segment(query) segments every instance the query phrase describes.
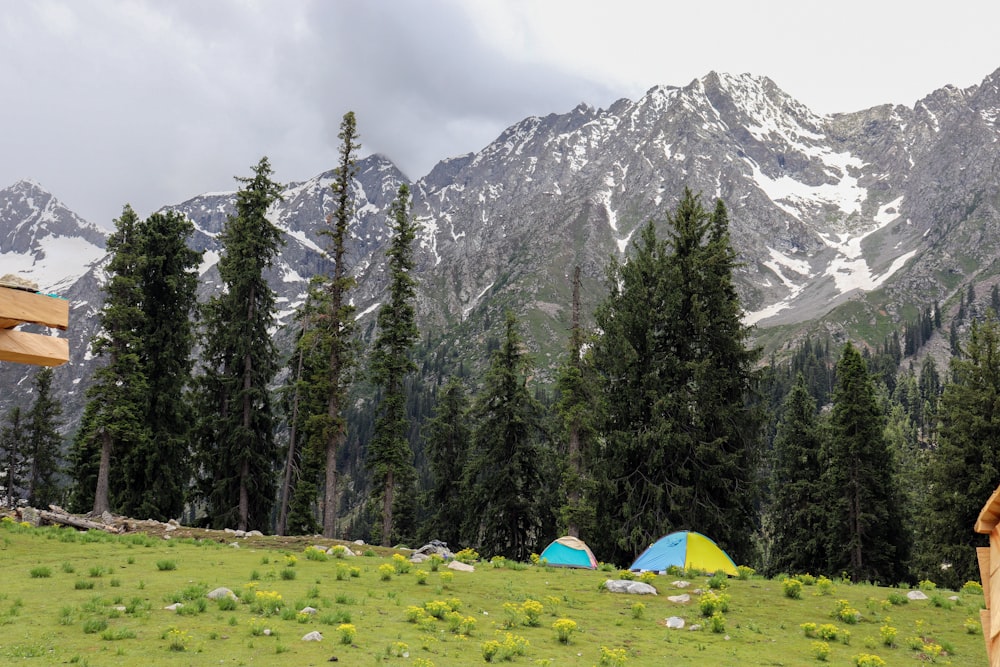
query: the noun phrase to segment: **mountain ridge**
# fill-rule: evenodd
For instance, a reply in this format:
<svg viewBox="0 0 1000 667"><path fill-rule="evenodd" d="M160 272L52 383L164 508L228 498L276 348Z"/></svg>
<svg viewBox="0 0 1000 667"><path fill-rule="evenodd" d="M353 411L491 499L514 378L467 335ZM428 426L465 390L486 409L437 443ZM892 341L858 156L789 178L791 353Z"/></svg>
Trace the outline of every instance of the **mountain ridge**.
<svg viewBox="0 0 1000 667"><path fill-rule="evenodd" d="M382 258L388 238L388 208L401 182L411 185L414 214L421 227L415 254L420 327L459 358L483 358L492 330L508 307L519 314L544 381L564 350L573 268L581 266L586 317L604 293L604 270L610 257L623 259L637 229L652 219L662 234L674 204L685 187L701 193L705 205L720 197L730 210L732 240L740 261L735 278L756 336L772 348L814 329L850 337L898 323L915 304L949 300L970 280L993 280L1000 251L1000 204L995 173L1000 161L1000 69L965 90L946 85L909 106L886 104L855 112L819 116L765 77L711 72L682 87L653 86L638 100L619 99L603 110L583 103L569 111L521 119L478 152L441 160L424 176L412 182L383 154L361 158L352 188L357 202L348 257L359 284L353 296L363 331L370 332L386 279ZM287 325L304 296L310 275L327 270L317 231L332 208L329 171L284 187L284 200L271 210L272 219L286 234L286 246L268 278L278 293L281 325ZM13 186L0 191L0 263L38 261L38 250L60 237ZM59 283L73 299L81 334L71 332L72 360L61 388L69 395L89 377L85 340L100 303L100 258L95 258L79 276L71 272ZM220 288L213 266L221 249L215 237L233 207L233 192L215 192L163 207L184 212L197 226L193 246L204 252L202 295ZM849 305L856 323L830 321L831 313ZM65 230L97 227L70 217ZM78 232L81 242L93 246L92 231ZM0 378L24 375L0 368ZM40 233L28 239L26 226Z"/></svg>

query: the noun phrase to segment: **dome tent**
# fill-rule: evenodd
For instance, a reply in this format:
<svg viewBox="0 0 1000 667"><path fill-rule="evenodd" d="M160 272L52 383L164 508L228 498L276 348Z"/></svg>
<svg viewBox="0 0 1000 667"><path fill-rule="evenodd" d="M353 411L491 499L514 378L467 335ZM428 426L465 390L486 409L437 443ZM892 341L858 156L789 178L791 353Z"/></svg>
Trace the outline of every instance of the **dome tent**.
<svg viewBox="0 0 1000 667"><path fill-rule="evenodd" d="M643 552L628 569L634 571L647 571L662 572L673 566L689 570L699 570L712 573L721 571L731 576L738 576L738 571L732 559L711 539L699 533L691 531L678 531L662 537Z"/></svg>
<svg viewBox="0 0 1000 667"><path fill-rule="evenodd" d="M540 559L550 566L597 569L597 561L590 549L583 541L575 537L565 536L557 539L550 543L540 555Z"/></svg>

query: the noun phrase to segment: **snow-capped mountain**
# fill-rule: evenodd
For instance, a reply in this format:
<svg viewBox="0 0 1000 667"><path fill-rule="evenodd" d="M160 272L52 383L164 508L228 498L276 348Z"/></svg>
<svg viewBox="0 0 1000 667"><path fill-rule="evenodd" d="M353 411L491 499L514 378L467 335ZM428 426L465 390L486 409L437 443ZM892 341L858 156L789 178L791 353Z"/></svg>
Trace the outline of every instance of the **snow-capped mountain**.
<svg viewBox="0 0 1000 667"><path fill-rule="evenodd" d="M37 283L41 289L54 292L65 290L84 275L105 253L106 234L94 224L84 221L38 184L26 179L0 191L0 274L12 273Z"/></svg>
<svg viewBox="0 0 1000 667"><path fill-rule="evenodd" d="M947 300L970 283L992 282L1000 252L1000 218L997 167L1000 162L1000 69L975 87L938 89L911 107L887 105L828 117L814 113L764 77L711 73L683 87L655 86L638 100L621 99L605 110L582 104L566 113L523 119L478 152L444 160L411 186L420 233L418 242L419 318L427 343L462 359L482 358L505 309L517 312L543 378L565 347L573 268L582 267L585 316L604 295L604 270L610 257L624 258L635 231L651 219L662 229L685 186L702 194L706 208L719 196L729 207L732 240L742 263L736 275L749 323L757 324L758 336L791 336L822 319L825 329L859 337L862 326L898 322L910 308ZM64 210L36 185L20 182L0 195L0 273L34 268L46 288L61 288L74 304L71 336L85 334L100 301L98 266L103 233ZM269 278L279 295L280 324L288 324L313 274L326 271L318 231L332 207L332 171L286 187L270 216L286 235L286 245ZM349 256L359 286L352 295L364 328L370 328L384 287L384 251L388 238L388 208L405 176L383 155L360 159L354 187L356 213ZM206 252L202 272L204 294L218 289L218 232L233 209L234 192L204 194L168 207L189 215L198 230L192 245ZM69 397L87 383L89 364L84 341L71 341L72 363L60 371ZM71 241L80 248L59 276L44 262ZM25 372L0 369L0 381Z"/></svg>

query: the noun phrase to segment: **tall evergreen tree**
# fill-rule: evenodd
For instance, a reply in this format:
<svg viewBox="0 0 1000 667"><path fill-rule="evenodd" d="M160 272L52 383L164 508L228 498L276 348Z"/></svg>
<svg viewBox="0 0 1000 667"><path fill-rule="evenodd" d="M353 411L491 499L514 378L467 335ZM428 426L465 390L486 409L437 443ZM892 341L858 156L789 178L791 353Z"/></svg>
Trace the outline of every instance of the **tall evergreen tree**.
<svg viewBox="0 0 1000 667"><path fill-rule="evenodd" d="M574 269L573 288L572 319L567 360L560 368L557 378L559 396L556 409L561 418L565 436L563 487L560 522L568 536L580 537L582 525L584 533L593 527L594 515L593 483L583 463L589 458L586 450L593 446L596 433L595 427L598 417L598 400L595 382L590 366L584 363L582 356L584 341L583 331L580 322L580 267Z"/></svg>
<svg viewBox="0 0 1000 667"><path fill-rule="evenodd" d="M395 538L412 534L414 526L401 526L394 524L394 504L402 502L414 502L412 493L415 482L413 455L407 436L405 378L417 368L411 357L411 350L419 337L415 311L416 281L413 277L413 242L416 236L417 226L410 212L410 193L407 185L402 183L391 208L393 240L386 252L389 272L389 299L377 313L378 332L370 362L371 377L381 391L381 401L375 423L374 436L369 445L367 465L372 473L376 498L381 501L381 518L380 537L382 546L390 546ZM411 494L399 494L400 489L409 489Z"/></svg>
<svg viewBox="0 0 1000 667"><path fill-rule="evenodd" d="M823 429L817 418L816 403L808 392L804 376L799 372L795 383L784 404L783 412L774 441L772 479L773 499L767 513L773 538L766 570L771 573L815 572L825 561L825 523L824 496L820 482L821 476L820 454L823 446Z"/></svg>
<svg viewBox="0 0 1000 667"><path fill-rule="evenodd" d="M897 485L897 468L884 434L884 420L877 401L874 385L860 353L848 342L837 365L837 376L831 420L831 435L823 459L825 472L823 484L829 519L828 572L847 571L854 580L898 582L907 575L906 567L909 554L909 542L900 510L900 495Z"/></svg>
<svg viewBox="0 0 1000 667"><path fill-rule="evenodd" d="M141 332L145 328L142 304L141 266L143 247L141 223L133 209L126 204L106 245L111 258L106 267L105 300L99 315L100 332L91 343L92 354L108 361L95 372L93 384L86 391L88 402L72 447L70 476L74 483L71 499L71 507L77 511L91 511L100 514L111 509L110 481L113 458L117 461L132 451L144 449L150 435L145 422L147 406L148 385L142 361L144 343Z"/></svg>
<svg viewBox="0 0 1000 667"><path fill-rule="evenodd" d="M62 439L58 431L62 410L61 406L52 393L53 369L47 367L39 370L34 379L35 398L26 416L26 445L25 452L29 467L27 478L27 499L30 506L43 507L57 501L59 493L58 476L60 469L60 453Z"/></svg>
<svg viewBox="0 0 1000 667"><path fill-rule="evenodd" d="M341 142L334 181L331 186L334 194L334 209L327 217L327 227L320 232L329 238L326 253L333 265L333 275L317 277L321 280L313 293L318 313L315 324L315 335L321 339L316 345L327 352L327 362L323 371L314 377L314 389L326 398L323 412L312 415L311 419L322 443L322 459L324 463L322 508L324 537L336 537L338 506L337 455L346 438L346 396L355 360L355 309L348 295L355 283L346 263L348 227L354 214L351 187L356 170L355 157L360 147L354 112L347 112L343 118L338 136Z"/></svg>
<svg viewBox="0 0 1000 667"><path fill-rule="evenodd" d="M526 384L532 370L530 358L524 353L515 315L507 313L504 335L500 348L495 351L484 380L484 388L476 398L471 413L475 424L472 439L472 449L464 477L466 506L465 536L468 543L490 555L498 555L521 561L526 560L544 537L541 532L546 520L542 496L549 479L547 462L551 460L542 407L529 391Z"/></svg>
<svg viewBox="0 0 1000 667"><path fill-rule="evenodd" d="M425 539L439 539L453 546L460 543L462 525L468 513L462 499L462 478L471 444L471 430L469 422L469 401L459 378L454 376L439 390L433 417L425 424L425 447L430 473L430 484L425 503L432 511L422 531Z"/></svg>
<svg viewBox="0 0 1000 667"><path fill-rule="evenodd" d="M940 420L939 445L931 454L928 483L927 544L918 563L920 574L949 587L956 588L966 581L979 579L975 547L987 545L985 539L975 534L972 529L985 502L1000 483L1000 458L996 446L1000 438L1000 353L1000 324L993 319L973 323L964 357L951 360L952 380L946 384L940 402Z"/></svg>
<svg viewBox="0 0 1000 667"><path fill-rule="evenodd" d="M24 447L25 433L25 425L22 411L19 406L15 406L8 412L6 423L0 430L0 464L4 473L5 490L4 495L6 508L13 507L20 496L20 490L23 486L25 473Z"/></svg>
<svg viewBox="0 0 1000 667"><path fill-rule="evenodd" d="M753 367L759 352L747 348L748 330L741 321L742 310L731 278L736 259L729 240L727 211L720 201L711 215L702 208L699 198L686 189L675 212L668 217L669 239L658 241L652 222L642 230L628 263L612 262L608 272L609 295L595 313L601 335L592 349L596 368L603 379L602 391L607 409L604 444L591 468L602 475L597 514L602 520L593 541L619 561L630 560L666 530L689 528L707 532L736 558L749 558L756 515L754 508L763 415L751 402L759 376Z"/></svg>
<svg viewBox="0 0 1000 667"><path fill-rule="evenodd" d="M280 230L265 217L269 207L280 198L280 185L271 179L272 169L266 156L253 169L253 177L237 179L242 185L237 193L236 214L228 217L220 237L224 250L218 265L225 290L205 306L204 372L201 383L199 435L204 494L210 524L217 527L235 526L239 529L268 529L276 489L275 472L279 456L274 437L275 420L269 386L277 371L277 353L270 331L275 322L276 298L264 276L283 242Z"/></svg>
<svg viewBox="0 0 1000 667"><path fill-rule="evenodd" d="M192 449L190 434L193 412L187 392L191 379L194 326L192 322L196 306L200 253L189 248L187 243L194 231L194 224L184 215L173 211L153 214L142 224L140 278L143 316L137 331L142 341L140 359L147 388L144 423L149 435L123 456L116 473L120 511L128 515L164 521L181 515L191 474L190 458Z"/></svg>

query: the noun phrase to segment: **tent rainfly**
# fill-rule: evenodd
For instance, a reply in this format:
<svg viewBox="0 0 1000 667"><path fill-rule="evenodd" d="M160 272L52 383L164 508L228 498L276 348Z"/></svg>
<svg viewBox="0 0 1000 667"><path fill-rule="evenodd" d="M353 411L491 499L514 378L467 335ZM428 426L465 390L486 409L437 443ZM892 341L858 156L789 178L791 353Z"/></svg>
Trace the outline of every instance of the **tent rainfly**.
<svg viewBox="0 0 1000 667"><path fill-rule="evenodd" d="M662 572L673 566L689 570L698 570L712 573L721 571L731 576L738 576L738 571L732 559L711 539L699 533L691 531L680 531L669 534L655 542L639 556L629 569L638 572L647 571Z"/></svg>
<svg viewBox="0 0 1000 667"><path fill-rule="evenodd" d="M571 536L564 536L555 540L547 546L540 556L550 566L592 569L597 569L597 561L590 549L582 540Z"/></svg>

